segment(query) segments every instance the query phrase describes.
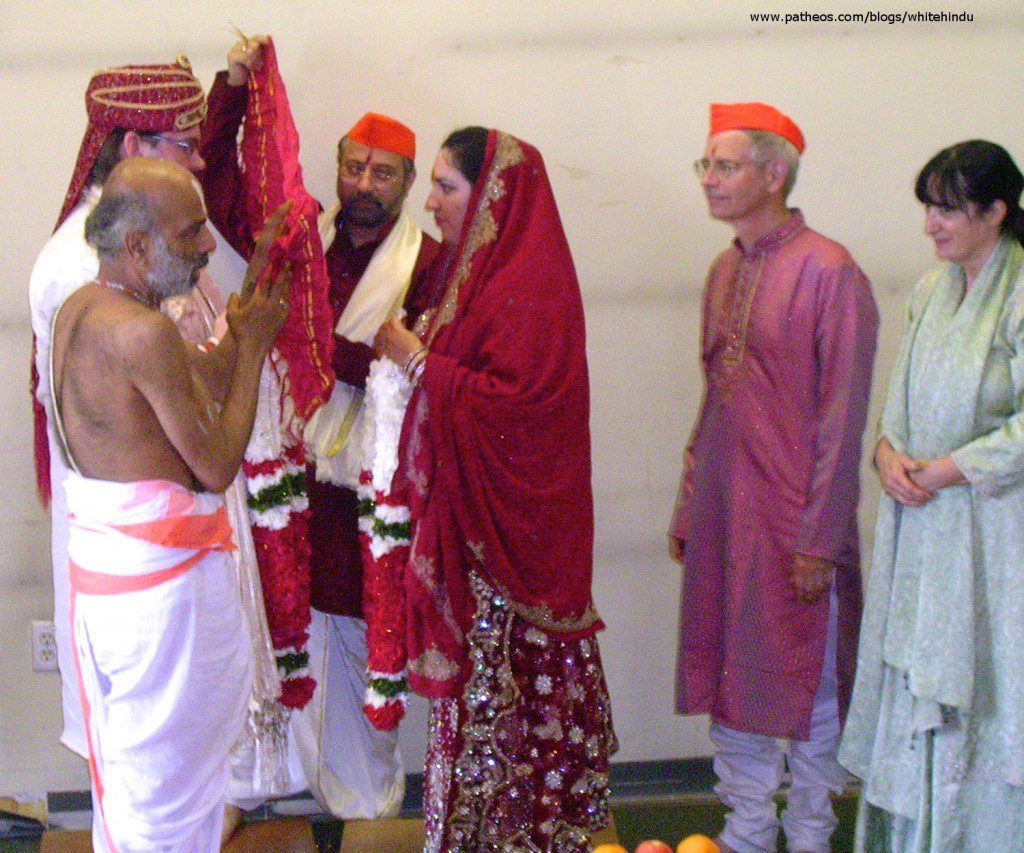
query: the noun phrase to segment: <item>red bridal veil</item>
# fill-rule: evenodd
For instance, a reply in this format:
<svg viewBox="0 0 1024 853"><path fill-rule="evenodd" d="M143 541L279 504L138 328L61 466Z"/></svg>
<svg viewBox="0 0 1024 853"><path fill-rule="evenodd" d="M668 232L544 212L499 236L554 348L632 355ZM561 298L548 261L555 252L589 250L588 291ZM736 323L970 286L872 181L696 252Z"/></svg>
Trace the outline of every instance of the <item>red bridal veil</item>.
<svg viewBox="0 0 1024 853"><path fill-rule="evenodd" d="M593 524L589 424L589 396L582 303L574 266L541 156L533 146L493 129L489 134L484 165L472 193L459 245L446 269L441 303L422 317L416 329L430 349L427 369L411 398L404 423L399 484L405 489L415 527L405 576L409 681L415 691L431 696L453 695L469 669L464 639L475 609L468 576L474 570L507 599L517 614L543 631L570 639L592 634L602 626L591 600Z"/></svg>

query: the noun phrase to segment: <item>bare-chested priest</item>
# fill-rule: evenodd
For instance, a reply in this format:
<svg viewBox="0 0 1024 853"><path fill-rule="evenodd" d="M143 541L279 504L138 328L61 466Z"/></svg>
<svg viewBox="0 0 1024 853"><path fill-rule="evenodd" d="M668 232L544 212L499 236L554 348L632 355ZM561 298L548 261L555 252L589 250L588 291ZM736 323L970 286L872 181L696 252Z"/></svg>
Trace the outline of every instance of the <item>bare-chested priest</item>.
<svg viewBox="0 0 1024 853"><path fill-rule="evenodd" d="M198 184L188 171L168 161L132 157L115 166L85 227L86 240L96 249L100 261L97 280L80 288L63 303L54 320L51 372L57 422L70 470L66 486L70 527L69 549L74 653L81 684L93 797L93 848L100 851L174 850L215 851L220 847L228 755L241 730L250 693L251 652L229 553L234 547L221 492L233 481L253 426L260 372L266 355L288 312L288 270L255 286L287 211L283 207L268 220L239 298L232 296L227 309L229 332L210 353L186 344L172 322L157 309L162 298L190 291L215 247Z"/></svg>

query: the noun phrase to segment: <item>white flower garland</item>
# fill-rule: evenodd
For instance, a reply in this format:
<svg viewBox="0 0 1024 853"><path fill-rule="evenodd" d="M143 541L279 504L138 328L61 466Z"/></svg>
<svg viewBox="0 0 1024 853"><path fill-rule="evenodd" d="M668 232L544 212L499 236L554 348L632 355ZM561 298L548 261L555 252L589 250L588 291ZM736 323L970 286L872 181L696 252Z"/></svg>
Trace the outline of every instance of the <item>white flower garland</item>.
<svg viewBox="0 0 1024 853"><path fill-rule="evenodd" d="M360 532L369 539L369 551L375 563L381 567L397 548L408 547L411 515L408 507L388 502L392 479L398 465L398 449L405 412L413 387L398 365L384 357L371 362L364 401L367 427L364 433L361 454L363 460L364 478L357 492L360 499ZM390 623L391 612L382 596L393 591L380 589L377 583L371 581L370 593L378 598L371 610L372 615L368 633L368 682L363 709L377 727L391 728L403 714L408 702L406 671L404 666L395 671L385 671L374 667L376 631L372 619L378 615ZM404 637L396 638L392 630L383 632L393 643L404 643ZM375 581L378 574L372 565L367 575ZM396 649L381 649L385 657L392 657ZM388 708L390 713L374 714Z"/></svg>
<svg viewBox="0 0 1024 853"><path fill-rule="evenodd" d="M366 393L366 403L372 426L364 435L363 458L371 461L372 482L374 489L384 494L389 493L392 479L398 465L398 447L406 409L413 387L400 367L386 357L371 362Z"/></svg>

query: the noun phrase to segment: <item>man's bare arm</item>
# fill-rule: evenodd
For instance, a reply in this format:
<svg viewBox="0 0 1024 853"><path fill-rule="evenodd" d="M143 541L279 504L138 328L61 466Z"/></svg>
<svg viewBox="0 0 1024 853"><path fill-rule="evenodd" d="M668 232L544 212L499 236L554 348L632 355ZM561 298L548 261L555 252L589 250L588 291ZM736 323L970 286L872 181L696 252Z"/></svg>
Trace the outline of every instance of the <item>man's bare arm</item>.
<svg viewBox="0 0 1024 853"><path fill-rule="evenodd" d="M119 343L130 379L151 407L167 439L203 488L216 492L224 491L237 473L251 433L255 413L260 372L267 352L286 314L276 293L267 288L240 310L235 297L229 305L229 316L238 336L236 356L224 400L219 412L206 392L195 380L189 366L188 348L169 319L158 314L149 315L132 324Z"/></svg>
<svg viewBox="0 0 1024 853"><path fill-rule="evenodd" d="M229 328L213 350L205 351L196 348L189 354L193 364L216 399L221 403L226 395L235 360L237 343L234 333L229 324ZM292 201L286 201L268 217L256 243L253 255L246 270L240 295L240 301L243 305L251 299L256 289L256 283L263 274L269 259L270 248L284 229L286 217L292 206ZM287 284L290 279L290 267L285 265L273 282L265 283L263 287L275 287L280 298L287 299Z"/></svg>

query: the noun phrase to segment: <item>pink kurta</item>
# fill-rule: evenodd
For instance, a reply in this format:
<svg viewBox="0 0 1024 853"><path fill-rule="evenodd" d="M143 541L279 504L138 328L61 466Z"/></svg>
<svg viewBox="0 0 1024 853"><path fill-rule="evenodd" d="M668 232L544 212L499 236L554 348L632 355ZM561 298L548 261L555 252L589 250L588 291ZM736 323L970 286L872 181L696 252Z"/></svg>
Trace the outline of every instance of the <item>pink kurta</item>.
<svg viewBox="0 0 1024 853"><path fill-rule="evenodd" d="M710 713L713 721L737 730L777 737L807 739L813 701L821 676L828 615L828 596L808 605L796 601L789 574L794 552L816 556L838 563L839 636L837 656L840 714L845 715L853 679L861 597L856 511L859 489L859 463L879 317L865 276L842 246L807 228L798 210L745 254L738 241L716 259L704 295L702 359L706 381L705 398L689 447L694 463L683 479L693 490L688 497L681 485L670 533L686 542L677 685L677 712L685 714Z"/></svg>

